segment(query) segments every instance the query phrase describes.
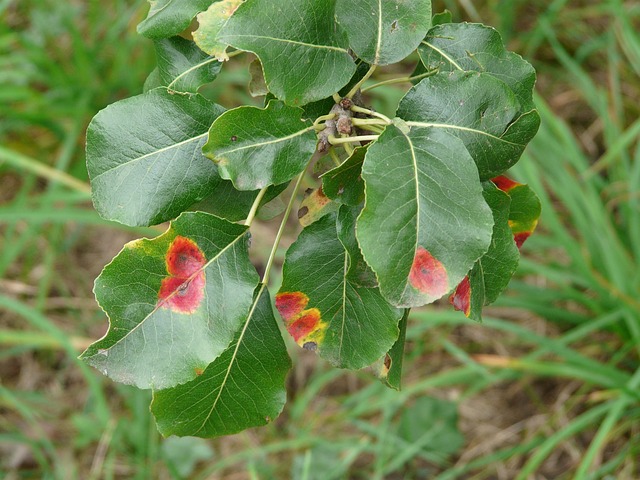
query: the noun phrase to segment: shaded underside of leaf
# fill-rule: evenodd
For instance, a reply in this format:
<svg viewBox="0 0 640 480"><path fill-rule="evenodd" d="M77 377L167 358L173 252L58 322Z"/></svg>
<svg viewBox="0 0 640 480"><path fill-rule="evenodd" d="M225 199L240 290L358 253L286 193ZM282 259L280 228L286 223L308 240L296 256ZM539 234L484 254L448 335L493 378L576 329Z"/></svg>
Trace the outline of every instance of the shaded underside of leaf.
<svg viewBox="0 0 640 480"><path fill-rule="evenodd" d="M213 121L223 112L223 108L210 102L200 95L181 96L169 94L165 88L159 88L137 96L117 102L99 112L88 127L87 136L87 167L91 181L94 206L103 218L134 226L157 224L175 217L191 205L205 196L220 180L215 166L201 154L201 148L206 140L208 129Z"/></svg>
<svg viewBox="0 0 640 480"><path fill-rule="evenodd" d="M155 391L151 409L156 419L160 432L165 436L169 435L211 437L236 433L247 428L264 425L274 420L282 410L286 399L285 378L291 363L274 316L267 289L262 285L257 290L253 304L234 340L225 351L192 381L174 388Z"/></svg>
<svg viewBox="0 0 640 480"><path fill-rule="evenodd" d="M270 92L290 105L303 105L313 101L324 99L340 89L349 81L357 67L348 52L348 41L345 33L334 21L335 0L281 0L277 2L270 0L252 0L241 5L221 30L218 40L239 49L253 52L260 58Z"/></svg>
<svg viewBox="0 0 640 480"><path fill-rule="evenodd" d="M453 289L465 276L479 257L485 253L489 246L493 224L491 211L484 200L475 164L460 140L442 129L412 127L408 134L391 124L367 151L362 173L365 183L366 202L357 224L357 237L365 259L376 273L382 293L392 304L401 307L420 306L434 301Z"/></svg>
<svg viewBox="0 0 640 480"><path fill-rule="evenodd" d="M115 380L143 388L169 388L192 379L227 348L249 310L258 276L249 259L247 228L204 213L194 212L181 215L166 233L152 240L142 239L127 244L96 280L94 291L98 302L110 319L110 327L105 337L90 346L82 355L87 362Z"/></svg>

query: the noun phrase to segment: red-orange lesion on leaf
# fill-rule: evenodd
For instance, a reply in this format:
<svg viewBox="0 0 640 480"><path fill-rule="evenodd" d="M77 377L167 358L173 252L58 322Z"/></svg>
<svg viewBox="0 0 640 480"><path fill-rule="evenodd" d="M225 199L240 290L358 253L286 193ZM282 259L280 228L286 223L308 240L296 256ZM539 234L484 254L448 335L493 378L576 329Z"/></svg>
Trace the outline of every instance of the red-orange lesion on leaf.
<svg viewBox="0 0 640 480"><path fill-rule="evenodd" d="M471 313L471 286L470 281L467 275L463 280L457 287L455 291L449 297L449 301L455 309L463 312L465 316L469 317Z"/></svg>
<svg viewBox="0 0 640 480"><path fill-rule="evenodd" d="M320 311L316 308L305 309L309 302L309 297L301 292L284 292L276 295L275 301L276 307L286 324L287 331L300 346L313 342L316 346L323 340L326 325L322 320Z"/></svg>
<svg viewBox="0 0 640 480"><path fill-rule="evenodd" d="M532 232L522 232L514 234L514 240L519 250L527 239L528 239Z"/></svg>
<svg viewBox="0 0 640 480"><path fill-rule="evenodd" d="M193 240L178 235L170 245L166 257L166 267L169 275L163 279L158 295L159 301L157 306L172 310L176 312L188 314L193 313L197 310L203 300L206 280L203 268L206 262L204 254Z"/></svg>
<svg viewBox="0 0 640 480"><path fill-rule="evenodd" d="M492 179L492 181L501 191L507 192L516 187L521 185L523 185L505 176L499 176Z"/></svg>
<svg viewBox="0 0 640 480"><path fill-rule="evenodd" d="M435 298L439 298L449 291L448 275L446 269L442 263L423 247L419 246L416 252L411 270L409 275L409 279L412 286L421 292Z"/></svg>

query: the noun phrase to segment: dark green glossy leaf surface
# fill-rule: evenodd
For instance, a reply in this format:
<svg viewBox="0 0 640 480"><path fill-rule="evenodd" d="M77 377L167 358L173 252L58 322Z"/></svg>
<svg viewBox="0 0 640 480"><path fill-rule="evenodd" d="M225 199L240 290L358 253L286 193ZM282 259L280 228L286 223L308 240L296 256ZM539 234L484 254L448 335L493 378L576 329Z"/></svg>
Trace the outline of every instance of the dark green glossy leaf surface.
<svg viewBox="0 0 640 480"><path fill-rule="evenodd" d="M258 190L248 191L239 191L235 189L230 181L220 179L219 183L213 189L209 196L191 207L192 210L207 212L230 221L235 222L246 219L259 192ZM258 213L272 200L282 193L289 184L285 184L269 187L260 203Z"/></svg>
<svg viewBox="0 0 640 480"><path fill-rule="evenodd" d="M452 14L449 10L445 10L441 12L433 15L432 21L432 25L435 26L452 22Z"/></svg>
<svg viewBox="0 0 640 480"><path fill-rule="evenodd" d="M141 95L117 102L99 112L92 121L87 132L87 167L91 181L94 206L103 218L134 226L157 224L175 217L191 205L205 196L220 180L214 165L201 154L201 147L206 142L208 127L222 113L223 108L208 101L200 95L183 96L169 93L163 88L158 88Z"/></svg>
<svg viewBox="0 0 640 480"><path fill-rule="evenodd" d="M155 391L151 409L157 421L160 432L164 435L211 437L236 433L247 428L264 425L274 420L282 410L286 397L284 381L291 364L273 312L267 289L262 285L258 290L253 304L234 340L225 351L196 378L190 382L171 389Z"/></svg>
<svg viewBox="0 0 640 480"><path fill-rule="evenodd" d="M356 2L349 0L336 0L336 18L348 34L350 46L358 57L371 64L380 65L386 65L397 62L403 59L416 49L427 32L431 25L431 0L360 0Z"/></svg>
<svg viewBox="0 0 640 480"><path fill-rule="evenodd" d="M422 61L428 70L439 69L443 71L476 71L491 75L505 82L518 98L524 112L534 109L532 95L536 77L534 68L518 55L505 49L501 36L495 29L479 24L460 23L440 25L431 29L418 50Z"/></svg>
<svg viewBox="0 0 640 480"><path fill-rule="evenodd" d="M149 0L150 8L146 19L139 24L137 28L138 32L143 35L150 38L166 38L174 36L180 33L188 27L197 13L206 10L215 0Z"/></svg>
<svg viewBox="0 0 640 480"><path fill-rule="evenodd" d="M362 174L365 181L366 204L357 222L357 237L365 259L376 273L382 293L391 303L400 307L420 306L434 301L453 289L464 277L489 247L493 225L492 214L483 197L476 167L461 141L443 129L412 127L409 132L390 124L374 144L368 147Z"/></svg>
<svg viewBox="0 0 640 480"><path fill-rule="evenodd" d="M217 164L221 178L230 179L238 190L255 190L271 185L284 183L300 173L308 163L316 149L316 135L311 122L301 120L303 111L299 108L286 106L281 101L269 101L267 108L261 109L256 107L246 106L227 111L216 120L211 127L208 140L203 149L204 154L213 160Z"/></svg>
<svg viewBox="0 0 640 480"><path fill-rule="evenodd" d="M283 274L283 284L276 298L276 305L287 326L289 332L298 344L308 349L317 350L321 356L337 366L346 368L359 369L371 364L391 348L398 336L398 323L403 311L394 308L386 302L377 289L361 287L352 282L349 273L351 259L338 237L335 215L327 215L302 231L287 253Z"/></svg>
<svg viewBox="0 0 640 480"><path fill-rule="evenodd" d="M155 46L158 68L158 77L161 86L170 86L172 91L195 93L203 85L214 81L221 69L222 64L200 50L193 42L180 37L173 37L166 39L155 40Z"/></svg>
<svg viewBox="0 0 640 480"><path fill-rule="evenodd" d="M359 147L355 149L353 154L339 166L325 173L322 177L323 190L328 197L337 202L349 205L359 205L364 199L364 183L361 177L362 166L366 151L366 147Z"/></svg>
<svg viewBox="0 0 640 480"><path fill-rule="evenodd" d="M428 126L446 130L460 138L477 164L481 180L486 180L505 171L517 162L527 144L536 133L539 125L539 117L536 111L521 114L521 105L509 87L502 81L491 75L482 73L457 71L449 73L441 73L424 79L411 89L401 101L397 115L411 125Z"/></svg>
<svg viewBox="0 0 640 480"><path fill-rule="evenodd" d="M249 261L247 228L204 213L185 213L175 220L166 233L152 240L142 239L128 244L103 271L96 281L94 290L97 301L110 318L110 328L106 336L89 347L82 355L83 359L114 380L144 388L164 389L192 380L227 348L245 319L251 304L259 276Z"/></svg>
<svg viewBox="0 0 640 480"><path fill-rule="evenodd" d="M346 34L334 21L335 0L282 0L275 2L271 0L251 0L241 5L222 29L218 40L237 48L255 53L260 59L264 69L265 79L270 92L291 105L301 105L328 97L341 88L351 79L356 67L349 53Z"/></svg>
<svg viewBox="0 0 640 480"><path fill-rule="evenodd" d="M358 286L373 288L379 286L375 274L365 261L356 238L356 225L357 219L362 209L362 205L353 207L341 207L338 214L337 223L337 233L339 239L349 256L349 268L347 274L349 281Z"/></svg>

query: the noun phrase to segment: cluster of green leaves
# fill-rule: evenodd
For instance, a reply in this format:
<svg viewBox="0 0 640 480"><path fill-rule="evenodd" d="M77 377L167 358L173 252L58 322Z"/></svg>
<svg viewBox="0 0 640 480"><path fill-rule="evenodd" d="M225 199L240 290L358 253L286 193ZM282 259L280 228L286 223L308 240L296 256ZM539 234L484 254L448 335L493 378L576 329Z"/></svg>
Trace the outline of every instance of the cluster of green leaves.
<svg viewBox="0 0 640 480"><path fill-rule="evenodd" d="M452 24L445 13L432 17L430 0L352 2L345 0L222 0L191 0L178 3L157 0L138 30L155 41L158 65L147 80L143 94L113 104L97 114L87 132L87 160L96 210L105 218L134 226L148 226L175 219L166 233L155 239L131 242L104 270L94 286L97 300L110 318L110 331L83 354L85 360L115 380L155 391L151 409L163 434L217 436L268 423L281 412L285 399L284 379L291 364L273 312L268 282L276 251L309 164L336 163L321 176L322 185L300 204L299 216L305 228L288 251L275 304L293 340L339 367L357 369L372 367L386 384L399 389L408 311L449 294L452 305L479 320L482 307L494 301L507 284L518 263L518 247L536 226L540 203L528 187L499 176L517 162L538 128L539 118L531 97L536 73L521 57L506 51L497 31L479 24ZM252 91L265 93L265 107L241 106L227 110L197 93L202 85L213 82L227 59L243 52L254 52ZM414 76L397 80L414 82L392 119L367 107L362 87L376 68L401 61L417 49L420 60ZM261 279L249 259L250 229L259 211L289 186L294 183L273 248ZM191 41L179 36L197 15L199 25Z"/></svg>

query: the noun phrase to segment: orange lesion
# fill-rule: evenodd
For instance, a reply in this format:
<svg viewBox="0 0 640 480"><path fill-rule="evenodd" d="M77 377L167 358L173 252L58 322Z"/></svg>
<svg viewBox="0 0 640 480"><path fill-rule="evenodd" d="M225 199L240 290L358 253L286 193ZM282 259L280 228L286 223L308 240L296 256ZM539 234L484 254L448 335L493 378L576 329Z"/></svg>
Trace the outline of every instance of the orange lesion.
<svg viewBox="0 0 640 480"><path fill-rule="evenodd" d="M499 176L492 179L492 181L501 191L507 192L518 186L523 185L505 176Z"/></svg>
<svg viewBox="0 0 640 480"><path fill-rule="evenodd" d="M276 295L275 301L276 307L282 317L285 321L287 330L297 343L302 347L306 344L313 343L317 346L322 341L327 324L322 321L320 309L315 308L305 309L309 302L309 297L301 292L284 292Z"/></svg>
<svg viewBox="0 0 640 480"><path fill-rule="evenodd" d="M424 247L420 246L417 250L414 258L413 263L409 276L410 283L414 288L423 293L435 298L439 298L449 291L449 285L447 271L443 264L428 251Z"/></svg>
<svg viewBox="0 0 640 480"><path fill-rule="evenodd" d="M169 309L179 313L191 314L197 310L203 300L206 280L203 268L206 262L204 254L193 240L178 235L170 245L166 257L166 267L169 275L163 279L158 294L158 307Z"/></svg>
<svg viewBox="0 0 640 480"><path fill-rule="evenodd" d="M466 317L469 317L471 313L471 287L469 277L465 276L463 280L457 287L455 291L449 297L449 301L453 306L457 310L462 311Z"/></svg>

